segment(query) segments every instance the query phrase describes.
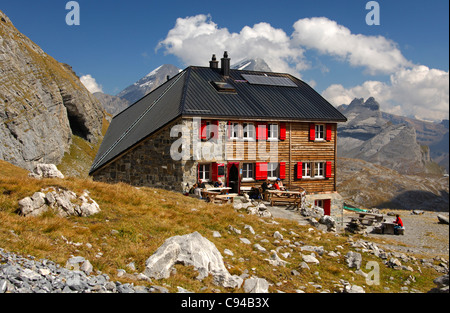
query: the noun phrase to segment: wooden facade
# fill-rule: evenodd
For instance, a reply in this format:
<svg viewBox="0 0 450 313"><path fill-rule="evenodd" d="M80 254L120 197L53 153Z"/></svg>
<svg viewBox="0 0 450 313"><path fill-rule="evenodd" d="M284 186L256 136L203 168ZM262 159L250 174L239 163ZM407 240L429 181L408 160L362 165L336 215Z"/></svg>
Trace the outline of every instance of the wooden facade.
<svg viewBox="0 0 450 313"><path fill-rule="evenodd" d="M284 184L291 188L302 187L309 193L323 193L336 191L336 169L335 165L336 159L336 136L337 124L324 122L288 122L240 121L219 121L226 126L226 130L224 143L225 157L221 160L216 160L210 164L220 163L226 166L221 179L228 183L229 169L227 165L232 163L238 166L240 187L260 186L267 178L272 179L281 178ZM276 125L276 137L260 136L261 131L269 132L270 125ZM276 175L265 175L260 172L266 170L268 163L273 163L269 169L273 169L277 163ZM317 125L321 125L323 138L312 137ZM218 178L212 165L209 179L211 182ZM208 160L199 160L198 164L207 164ZM251 136L244 136L245 130L244 126ZM218 122L210 121L211 126ZM249 131L252 126L255 131ZM248 170L251 167L251 176ZM203 140L207 139L203 136Z"/></svg>

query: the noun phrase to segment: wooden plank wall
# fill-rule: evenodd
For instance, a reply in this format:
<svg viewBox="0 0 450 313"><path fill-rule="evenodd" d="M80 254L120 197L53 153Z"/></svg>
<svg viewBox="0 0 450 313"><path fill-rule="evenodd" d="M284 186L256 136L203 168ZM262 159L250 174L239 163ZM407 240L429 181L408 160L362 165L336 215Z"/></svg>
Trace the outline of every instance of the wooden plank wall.
<svg viewBox="0 0 450 313"><path fill-rule="evenodd" d="M229 161L235 160L241 163L247 162L251 163L276 161L277 162L286 162L286 178L284 181L285 186L289 184L293 187L304 187L309 193L326 192L332 192L336 190L335 185L335 168L336 130L337 126L334 122L332 125L332 136L330 141L309 141L309 123L286 123L286 140L277 142L277 149L269 141L257 142L235 141L228 141L226 145L227 159ZM296 167L298 162L331 162L332 166L332 174L331 178L310 178L296 179ZM253 182L242 182L240 186L255 186L260 185L263 181L257 181ZM231 154L236 158L230 159Z"/></svg>

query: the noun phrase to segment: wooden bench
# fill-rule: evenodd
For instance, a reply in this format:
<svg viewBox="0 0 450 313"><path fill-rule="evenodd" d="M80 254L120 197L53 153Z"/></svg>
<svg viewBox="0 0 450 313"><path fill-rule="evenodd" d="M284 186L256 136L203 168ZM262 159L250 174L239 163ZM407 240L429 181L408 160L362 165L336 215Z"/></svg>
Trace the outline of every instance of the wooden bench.
<svg viewBox="0 0 450 313"><path fill-rule="evenodd" d="M301 198L280 197L271 197L270 202L272 207L274 204L275 203L282 203L293 204L298 210L301 204Z"/></svg>

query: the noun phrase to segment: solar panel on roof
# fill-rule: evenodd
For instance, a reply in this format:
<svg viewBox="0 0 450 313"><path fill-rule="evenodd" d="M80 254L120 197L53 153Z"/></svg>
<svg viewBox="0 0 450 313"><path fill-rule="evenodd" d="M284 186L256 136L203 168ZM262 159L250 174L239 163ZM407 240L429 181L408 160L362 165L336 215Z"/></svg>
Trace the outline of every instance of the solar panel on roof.
<svg viewBox="0 0 450 313"><path fill-rule="evenodd" d="M290 78L286 77L270 76L254 75L246 74L242 74L242 77L247 80L250 84L257 85L283 86L284 87L298 87Z"/></svg>

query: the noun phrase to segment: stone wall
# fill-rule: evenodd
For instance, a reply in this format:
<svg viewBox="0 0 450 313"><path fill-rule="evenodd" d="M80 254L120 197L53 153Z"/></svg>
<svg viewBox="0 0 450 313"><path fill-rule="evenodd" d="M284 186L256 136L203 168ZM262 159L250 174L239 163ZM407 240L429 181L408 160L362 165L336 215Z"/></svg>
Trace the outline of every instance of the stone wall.
<svg viewBox="0 0 450 313"><path fill-rule="evenodd" d="M127 183L136 186L146 186L181 192L184 190L183 177L183 171L181 161L177 161L173 160L170 153L170 149L172 145L178 138L170 138L170 131L173 126L181 121L177 120L155 134L114 161L94 173L94 180L112 183L121 182Z"/></svg>
<svg viewBox="0 0 450 313"><path fill-rule="evenodd" d="M342 197L339 193L335 192L331 193L328 193L310 194L306 196L306 201L313 205L315 200L325 200L330 199L331 201L330 212L330 216L338 223L342 223L343 219L343 207L344 201Z"/></svg>

